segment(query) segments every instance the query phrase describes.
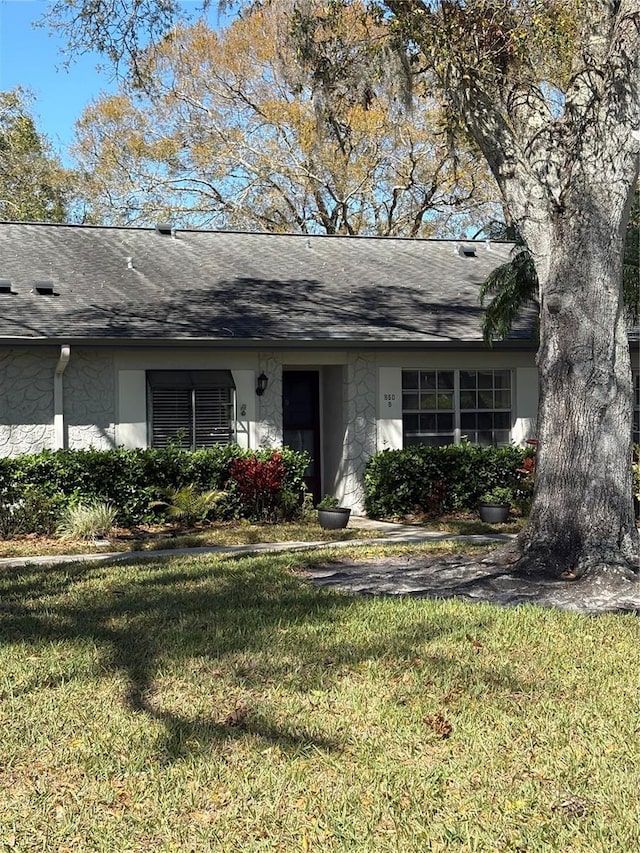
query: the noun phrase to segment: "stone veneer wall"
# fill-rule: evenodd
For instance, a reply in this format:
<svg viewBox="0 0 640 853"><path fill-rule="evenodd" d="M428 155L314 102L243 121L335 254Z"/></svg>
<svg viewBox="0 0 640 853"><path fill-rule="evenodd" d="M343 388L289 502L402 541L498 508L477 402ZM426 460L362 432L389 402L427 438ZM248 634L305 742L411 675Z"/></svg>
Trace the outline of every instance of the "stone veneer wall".
<svg viewBox="0 0 640 853"><path fill-rule="evenodd" d="M282 447L283 438L282 399L282 363L273 353L261 353L259 367L256 376L263 371L268 378L268 386L262 397L256 398L256 426L257 432L256 439L258 447Z"/></svg>
<svg viewBox="0 0 640 853"><path fill-rule="evenodd" d="M33 352L11 350L0 353L0 456L12 456L24 453L34 453L53 447L54 437L54 373L58 355L49 348Z"/></svg>
<svg viewBox="0 0 640 853"><path fill-rule="evenodd" d="M67 446L71 449L81 449L91 447L102 450L115 448L116 396L114 359L112 353L72 348L70 361L63 377L64 389L64 409L67 438Z"/></svg>
<svg viewBox="0 0 640 853"><path fill-rule="evenodd" d="M343 463L341 473L342 487L341 502L350 507L355 514L364 513L364 476L367 461L376 450L376 369L375 356L355 353L349 356L347 368L347 379L344 390L345 396L344 407L346 422Z"/></svg>

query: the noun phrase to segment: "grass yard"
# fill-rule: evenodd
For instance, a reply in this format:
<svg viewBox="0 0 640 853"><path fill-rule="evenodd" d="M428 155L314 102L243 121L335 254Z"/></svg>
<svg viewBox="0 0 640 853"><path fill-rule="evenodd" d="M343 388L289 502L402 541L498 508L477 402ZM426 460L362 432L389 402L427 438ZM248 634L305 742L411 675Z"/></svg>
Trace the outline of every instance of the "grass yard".
<svg viewBox="0 0 640 853"><path fill-rule="evenodd" d="M358 598L315 589L303 579L305 564L331 558L324 553L158 559L127 565L91 565L3 570L0 576L0 729L2 733L0 850L60 853L147 851L287 851L370 853L442 851L631 851L640 848L639 787L640 666L638 618L627 614L592 618L532 608L505 609L450 601Z"/></svg>

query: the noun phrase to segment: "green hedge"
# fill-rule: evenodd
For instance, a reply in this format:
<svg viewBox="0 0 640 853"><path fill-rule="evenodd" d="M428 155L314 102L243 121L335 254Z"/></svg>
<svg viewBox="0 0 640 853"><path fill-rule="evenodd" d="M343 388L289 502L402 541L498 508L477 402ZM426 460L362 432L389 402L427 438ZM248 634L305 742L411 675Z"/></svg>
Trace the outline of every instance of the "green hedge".
<svg viewBox="0 0 640 853"><path fill-rule="evenodd" d="M63 509L70 504L98 500L109 501L117 510L117 524L129 526L152 520L153 512L149 506L155 492L194 484L199 490L228 489L228 497L223 503L221 511L226 517L243 516L243 503L229 479L230 469L234 459L248 457L269 460L272 450L246 451L232 444L193 451L174 446L164 449L60 450L0 459L0 503L7 505L24 501L25 494L37 493L49 497L55 497L58 507ZM304 471L308 461L308 456L285 448L279 451L285 468L283 494L289 513L302 503L304 495Z"/></svg>
<svg viewBox="0 0 640 853"><path fill-rule="evenodd" d="M365 507L369 516L376 518L400 517L416 513L434 515L455 511L475 509L481 495L496 486L516 487L524 479L519 470L523 465L525 457L533 455L532 449L511 446L496 448L464 443L442 447L415 446L402 450L384 450L371 457L366 468L365 481L366 490Z"/></svg>

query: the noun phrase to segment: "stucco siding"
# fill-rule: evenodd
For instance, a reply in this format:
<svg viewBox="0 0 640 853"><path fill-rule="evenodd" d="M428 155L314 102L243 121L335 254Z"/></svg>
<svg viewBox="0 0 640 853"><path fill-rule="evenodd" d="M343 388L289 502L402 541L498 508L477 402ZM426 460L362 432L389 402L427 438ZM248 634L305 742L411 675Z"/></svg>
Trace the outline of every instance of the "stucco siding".
<svg viewBox="0 0 640 853"><path fill-rule="evenodd" d="M98 449L109 449L116 446L116 405L114 359L110 352L76 349L72 347L70 360L63 377L64 413L66 433L66 444L69 449L80 449L90 447Z"/></svg>
<svg viewBox="0 0 640 853"><path fill-rule="evenodd" d="M54 376L57 354L53 349L48 348L30 352L25 350L7 350L0 352L0 456L14 456L23 453L33 453L53 447L54 435Z"/></svg>
<svg viewBox="0 0 640 853"><path fill-rule="evenodd" d="M274 447L282 443L281 385L281 365L277 358L269 354L262 357L252 353L225 353L201 351L120 351L115 358L118 408L116 435L117 444L131 448L147 446L148 440L146 374L148 370L231 370L236 390L235 401L236 418L234 431L238 444L245 449L266 446L271 442ZM263 398L255 396L256 378L262 369L270 379Z"/></svg>
<svg viewBox="0 0 640 853"><path fill-rule="evenodd" d="M70 448L146 447L148 439L146 388L146 371L154 369L192 370L207 369L231 369L236 387L236 437L241 447L277 447L283 443L282 372L298 367L318 370L320 378L321 426L321 460L324 492L332 492L356 513L364 509L364 473L368 459L378 450L402 447L402 369L511 369L513 378L512 441L521 442L535 433L538 385L533 353L498 351L366 351L360 352L311 350L297 351L208 351L204 349L101 350L71 346L70 359L61 377L64 444ZM36 451L55 447L54 416L54 376L61 350L49 347L36 350L8 349L0 353L0 456ZM255 394L256 378L261 371L269 378L266 391L260 398Z"/></svg>
<svg viewBox="0 0 640 853"><path fill-rule="evenodd" d="M117 381L118 411L115 436L117 445L130 449L147 447L148 432L147 425L146 386L146 374L144 370L127 370L117 370Z"/></svg>
<svg viewBox="0 0 640 853"><path fill-rule="evenodd" d="M512 373L512 420L511 441L519 445L535 434L538 397L538 376L533 353L525 352L436 352L413 352L386 354L378 372L377 429L377 449L401 449L403 444L402 407L402 369L437 370L499 370L510 369Z"/></svg>
<svg viewBox="0 0 640 853"><path fill-rule="evenodd" d="M378 399L377 450L402 448L403 440L402 411L402 368L381 366L378 372Z"/></svg>
<svg viewBox="0 0 640 853"><path fill-rule="evenodd" d="M535 437L536 432L537 412L538 404L539 388L538 371L536 367L521 367L516 370L515 419L512 435L512 440L518 444L525 442L529 438Z"/></svg>
<svg viewBox="0 0 640 853"><path fill-rule="evenodd" d="M346 380L344 387L345 401L346 426L340 485L338 497L345 505L350 506L356 514L364 511L364 475L367 461L376 450L376 404L377 378L375 354L356 353L348 357Z"/></svg>
<svg viewBox="0 0 640 853"><path fill-rule="evenodd" d="M282 447L283 435L282 387L282 358L276 353L261 353L260 356L257 375L264 372L268 379L267 387L262 397L256 397L256 412L255 441L257 447Z"/></svg>

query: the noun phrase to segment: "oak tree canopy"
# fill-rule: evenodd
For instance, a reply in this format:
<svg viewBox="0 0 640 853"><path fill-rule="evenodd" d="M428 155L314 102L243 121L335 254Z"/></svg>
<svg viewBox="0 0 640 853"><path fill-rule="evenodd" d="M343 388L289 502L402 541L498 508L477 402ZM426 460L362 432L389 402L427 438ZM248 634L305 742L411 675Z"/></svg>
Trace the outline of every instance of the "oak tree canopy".
<svg viewBox="0 0 640 853"><path fill-rule="evenodd" d="M451 146L440 105L431 98L414 111L406 109L399 82L370 82L366 98L348 86L329 91L317 85L314 66L300 60L300 48L289 38L291 19L282 4L256 9L217 33L204 22L174 27L169 35L138 57L136 81L124 80L119 93L98 99L78 121L75 151L85 177L84 194L93 217L103 222L148 224L169 219L176 224L312 233L423 236L460 234L473 223L478 225L497 213L497 189L482 159L467 146ZM329 66L366 66L372 45L388 37L388 22L378 21L360 4L337 9L329 24L323 24Z"/></svg>

